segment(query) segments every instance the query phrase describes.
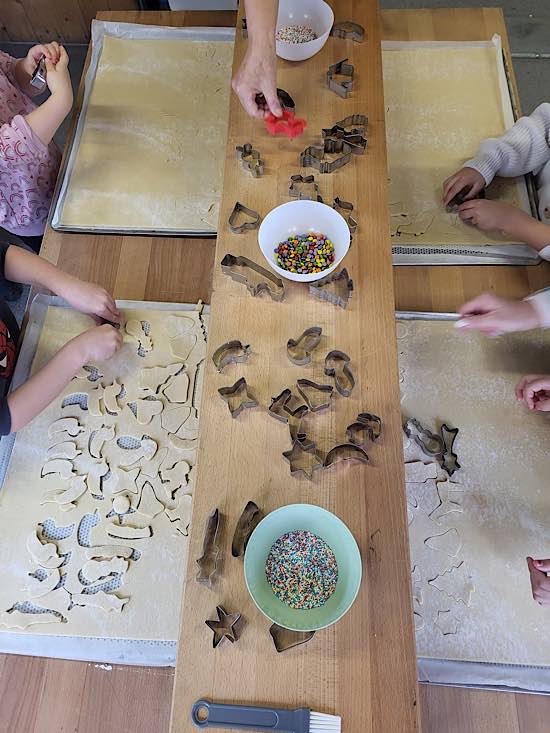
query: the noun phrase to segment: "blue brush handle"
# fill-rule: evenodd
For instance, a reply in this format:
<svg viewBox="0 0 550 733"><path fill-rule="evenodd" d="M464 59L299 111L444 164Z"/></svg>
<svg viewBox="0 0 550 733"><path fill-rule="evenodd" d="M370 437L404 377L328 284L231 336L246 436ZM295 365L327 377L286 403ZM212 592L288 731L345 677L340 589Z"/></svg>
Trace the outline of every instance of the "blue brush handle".
<svg viewBox="0 0 550 733"><path fill-rule="evenodd" d="M193 706L191 715L192 721L197 728L204 728L235 729L253 731L280 731L284 733L309 733L310 713L309 709L303 708L288 710L239 705L219 704L211 703L205 700L199 700ZM206 719L200 719L199 710L207 714Z"/></svg>

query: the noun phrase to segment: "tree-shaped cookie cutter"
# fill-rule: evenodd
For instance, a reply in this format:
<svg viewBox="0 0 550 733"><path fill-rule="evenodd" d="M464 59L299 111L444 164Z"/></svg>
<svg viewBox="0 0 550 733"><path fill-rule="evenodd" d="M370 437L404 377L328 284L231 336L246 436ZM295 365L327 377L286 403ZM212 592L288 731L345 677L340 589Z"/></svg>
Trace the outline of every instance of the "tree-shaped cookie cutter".
<svg viewBox="0 0 550 733"><path fill-rule="evenodd" d="M227 404L232 418L236 418L243 410L258 406L258 402L251 393L248 388L245 378L241 377L234 385L217 389L221 397Z"/></svg>
<svg viewBox="0 0 550 733"><path fill-rule="evenodd" d="M256 503L250 500L246 505L238 520L233 537L232 544L232 556L236 558L243 555L250 536L261 519L263 515Z"/></svg>
<svg viewBox="0 0 550 733"><path fill-rule="evenodd" d="M291 176L289 184L288 194L290 197L302 200L313 200L322 203L323 201L322 197L319 192L319 187L313 175L304 176L300 174L296 174Z"/></svg>
<svg viewBox="0 0 550 733"><path fill-rule="evenodd" d="M326 454L323 465L324 468L329 468L339 463L358 462L365 464L368 464L369 458L365 450L360 446L354 443L343 443L335 446Z"/></svg>
<svg viewBox="0 0 550 733"><path fill-rule="evenodd" d="M329 89L343 98L347 98L353 87L354 73L354 66L348 62L347 58L329 66L326 75L326 84ZM339 80L334 77L345 77L345 80Z"/></svg>
<svg viewBox="0 0 550 733"><path fill-rule="evenodd" d="M366 413L359 413L355 421L347 427L346 434L349 442L362 447L366 444L366 440L360 438L361 434L366 434L372 442L376 442L381 435L382 425L381 419L376 414Z"/></svg>
<svg viewBox="0 0 550 733"><path fill-rule="evenodd" d="M260 214L256 211L247 207L242 203L237 201L235 204L228 220L229 227L233 233L241 234L248 230L253 230L259 225L260 219ZM247 216L251 219L240 224L236 223L240 214Z"/></svg>
<svg viewBox="0 0 550 733"><path fill-rule="evenodd" d="M273 300L279 301L283 300L285 293L284 284L282 280L273 273L246 257L226 254L221 262L221 268L223 273L231 278L235 281L245 285L252 296L256 297L265 290ZM237 268L248 268L261 276L263 280L255 284L249 281L248 277Z"/></svg>
<svg viewBox="0 0 550 733"><path fill-rule="evenodd" d="M251 173L253 177L257 178L264 174L264 162L260 155L259 151L255 150L251 143L246 143L241 146L236 146L237 157L241 162L243 169Z"/></svg>
<svg viewBox="0 0 550 733"><path fill-rule="evenodd" d="M351 147L343 140L331 138L325 138L322 147L310 146L303 151L300 156L300 165L303 167L314 167L322 174L331 173L350 162L352 155ZM336 154L338 157L330 161L324 159L327 154Z"/></svg>
<svg viewBox="0 0 550 733"><path fill-rule="evenodd" d="M315 631L292 631L273 623L269 630L271 636L277 652L281 653L289 649L300 645L306 643L312 639L315 634Z"/></svg>
<svg viewBox="0 0 550 733"><path fill-rule="evenodd" d="M213 632L213 648L216 649L225 638L232 643L238 640L239 634L237 626L241 618L241 613L227 613L223 607L219 605L216 609L218 620L206 620L205 623Z"/></svg>
<svg viewBox="0 0 550 733"><path fill-rule="evenodd" d="M332 206L345 220L352 235L357 231L358 221L352 214L354 210L354 205L350 202L344 201L338 197L335 197Z"/></svg>
<svg viewBox="0 0 550 733"><path fill-rule="evenodd" d="M309 284L309 293L320 300L327 301L335 305L345 309L347 305L354 288L352 279L349 277L347 269L343 268L342 270L332 273L324 278Z"/></svg>
<svg viewBox="0 0 550 733"><path fill-rule="evenodd" d="M335 37L347 40L352 40L357 42L361 42L364 40L365 30L360 24L350 21L344 21L339 23L334 24L331 31L331 35Z"/></svg>
<svg viewBox="0 0 550 733"><path fill-rule="evenodd" d="M344 397L349 397L355 385L355 378L349 366L350 358L345 352L338 350L331 350L325 358L324 374L328 376L333 377L335 381L335 386L340 395Z"/></svg>
<svg viewBox="0 0 550 733"><path fill-rule="evenodd" d="M303 378L297 380L297 387L300 394L304 400L308 408L312 412L317 412L323 409L330 407L333 390L332 385L320 384L308 379ZM317 399L313 398L313 394L317 394Z"/></svg>
<svg viewBox="0 0 550 733"><path fill-rule="evenodd" d="M304 366L312 362L311 354L318 346L320 342L322 334L322 328L316 326L308 328L296 339L289 339L286 346L288 359L295 365L300 366Z"/></svg>
<svg viewBox="0 0 550 733"><path fill-rule="evenodd" d="M199 568L199 572L196 577L197 582L205 585L211 589L219 568L220 555L221 551L217 543L220 521L220 514L217 507L208 518L206 523L203 542L202 556L196 562Z"/></svg>
<svg viewBox="0 0 550 733"><path fill-rule="evenodd" d="M240 340L231 340L221 345L214 353L212 357L213 363L220 374L227 365L234 363L243 363L247 361L251 353L250 345L243 345Z"/></svg>
<svg viewBox="0 0 550 733"><path fill-rule="evenodd" d="M441 460L445 449L445 444L442 437L428 430L415 418L409 418L406 422L403 429L406 435L413 440L419 446L426 456Z"/></svg>

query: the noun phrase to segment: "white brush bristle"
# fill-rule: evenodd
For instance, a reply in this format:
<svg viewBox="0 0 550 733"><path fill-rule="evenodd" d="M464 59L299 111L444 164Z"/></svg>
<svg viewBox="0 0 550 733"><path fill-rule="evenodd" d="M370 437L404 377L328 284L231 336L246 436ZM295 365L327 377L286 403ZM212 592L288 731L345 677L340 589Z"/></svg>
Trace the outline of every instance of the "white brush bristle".
<svg viewBox="0 0 550 733"><path fill-rule="evenodd" d="M333 733L341 733L341 717L315 712L310 712L310 718L309 733L324 733L328 732Z"/></svg>

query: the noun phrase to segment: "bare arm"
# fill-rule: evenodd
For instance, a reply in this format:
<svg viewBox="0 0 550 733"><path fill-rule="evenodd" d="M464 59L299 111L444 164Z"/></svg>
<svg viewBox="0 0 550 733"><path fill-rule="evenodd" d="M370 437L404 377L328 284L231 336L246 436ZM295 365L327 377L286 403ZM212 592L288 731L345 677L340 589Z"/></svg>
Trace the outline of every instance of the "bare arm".
<svg viewBox="0 0 550 733"><path fill-rule="evenodd" d="M60 56L58 61L55 65L46 58L47 84L52 94L43 104L24 117L26 121L38 138L46 145L50 143L57 130L71 109L73 100L73 93L68 68L68 55L61 45L59 48Z"/></svg>
<svg viewBox="0 0 550 733"><path fill-rule="evenodd" d="M58 43L54 41L46 44L41 44L33 46L28 52L25 58L18 59L14 69L15 78L19 88L29 96L34 96L42 92L30 86L31 77L42 56L44 56L55 65L58 61L60 56Z"/></svg>

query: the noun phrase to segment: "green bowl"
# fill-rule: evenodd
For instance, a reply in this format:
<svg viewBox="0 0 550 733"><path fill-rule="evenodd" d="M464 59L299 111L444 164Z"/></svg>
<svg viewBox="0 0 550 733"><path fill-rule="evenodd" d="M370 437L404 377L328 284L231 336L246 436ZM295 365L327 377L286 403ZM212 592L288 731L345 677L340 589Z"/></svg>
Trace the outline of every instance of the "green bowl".
<svg viewBox="0 0 550 733"><path fill-rule="evenodd" d="M307 504L295 504L282 507L269 514L257 525L250 538L245 551L244 570L247 587L255 604L271 621L287 629L295 631L313 631L325 628L335 623L349 610L357 595L361 583L362 567L360 554L356 541L348 528L337 516L318 506ZM338 579L335 591L324 606L309 610L292 609L275 596L266 578L265 564L272 546L280 536L294 530L307 530L322 538L333 549L338 565Z"/></svg>

